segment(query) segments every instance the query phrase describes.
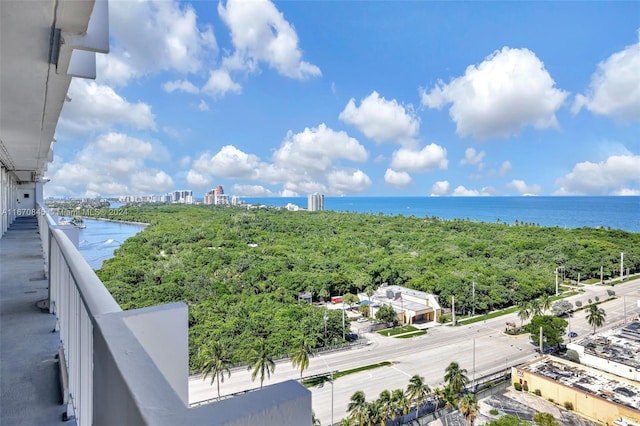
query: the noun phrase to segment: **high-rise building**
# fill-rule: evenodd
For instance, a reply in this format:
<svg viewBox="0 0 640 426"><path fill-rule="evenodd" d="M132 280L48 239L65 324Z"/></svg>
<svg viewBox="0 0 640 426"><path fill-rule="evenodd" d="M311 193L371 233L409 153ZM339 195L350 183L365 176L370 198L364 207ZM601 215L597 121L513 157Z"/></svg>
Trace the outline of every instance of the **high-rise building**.
<svg viewBox="0 0 640 426"><path fill-rule="evenodd" d="M204 204L209 205L226 205L230 204L229 201L229 196L224 194L224 190L222 185L218 185L206 193L204 199Z"/></svg>
<svg viewBox="0 0 640 426"><path fill-rule="evenodd" d="M308 195L308 208L307 206L308 211L323 211L324 209L324 194L315 193L313 194Z"/></svg>

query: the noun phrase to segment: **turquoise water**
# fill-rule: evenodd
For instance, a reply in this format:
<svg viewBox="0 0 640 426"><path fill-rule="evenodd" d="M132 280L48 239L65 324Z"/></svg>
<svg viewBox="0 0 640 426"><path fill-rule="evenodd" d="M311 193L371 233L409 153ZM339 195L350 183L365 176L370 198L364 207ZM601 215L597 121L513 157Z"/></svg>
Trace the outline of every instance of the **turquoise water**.
<svg viewBox="0 0 640 426"><path fill-rule="evenodd" d="M144 225L139 225L106 221L87 219L82 220L86 228L79 230L79 250L85 259L94 270L98 269L102 266L103 261L112 257L115 250L128 238L135 235L143 229Z"/></svg>
<svg viewBox="0 0 640 426"><path fill-rule="evenodd" d="M564 197L555 196L551 197L325 197L325 210L391 215L400 215L422 217L437 217L445 219L468 219L481 222L498 222L513 223L517 222L533 223L545 226L557 226L567 228L594 227L607 227L640 233L640 197ZM253 198L241 198L248 203L259 203L272 206L285 206L290 202L306 209L307 197L275 197Z"/></svg>

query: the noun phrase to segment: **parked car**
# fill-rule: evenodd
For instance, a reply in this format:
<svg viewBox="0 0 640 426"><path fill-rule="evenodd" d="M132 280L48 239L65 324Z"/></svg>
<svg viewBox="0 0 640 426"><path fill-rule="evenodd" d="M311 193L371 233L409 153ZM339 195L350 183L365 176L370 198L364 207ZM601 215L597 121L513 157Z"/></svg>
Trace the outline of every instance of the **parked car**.
<svg viewBox="0 0 640 426"><path fill-rule="evenodd" d="M569 335L570 338L574 338L578 336L579 335L575 332L570 332Z"/></svg>
<svg viewBox="0 0 640 426"><path fill-rule="evenodd" d="M367 322L368 320L367 318L361 317L357 319L357 322Z"/></svg>

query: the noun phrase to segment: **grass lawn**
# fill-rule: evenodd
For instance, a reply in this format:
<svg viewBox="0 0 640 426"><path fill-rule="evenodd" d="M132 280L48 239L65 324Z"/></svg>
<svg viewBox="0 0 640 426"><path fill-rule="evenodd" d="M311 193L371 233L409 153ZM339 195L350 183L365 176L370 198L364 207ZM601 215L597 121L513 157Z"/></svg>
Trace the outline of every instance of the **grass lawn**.
<svg viewBox="0 0 640 426"><path fill-rule="evenodd" d="M385 336L393 336L399 334L407 333L413 331L418 331L415 327L408 325L405 326L397 327L390 329L386 329L378 331L378 334Z"/></svg>
<svg viewBox="0 0 640 426"><path fill-rule="evenodd" d="M351 374L372 369L384 366L389 366L393 364L387 360L382 362L368 365L352 369L342 371L338 371L332 375L334 380L341 377ZM331 375L327 374L318 376L308 379L302 381L302 384L307 387L312 387L327 382L331 382Z"/></svg>
<svg viewBox="0 0 640 426"><path fill-rule="evenodd" d="M427 334L427 331L423 330L417 330L417 331L403 335L398 336L395 338L399 338L403 339L406 338L410 338L422 335Z"/></svg>
<svg viewBox="0 0 640 426"><path fill-rule="evenodd" d="M518 306L512 306L512 307L473 318L466 320L461 320L457 321L457 325L466 325L478 322L508 314L513 313L518 311ZM577 291L563 293L557 296L553 296L550 298L552 301L556 301L565 298L576 295L581 293Z"/></svg>

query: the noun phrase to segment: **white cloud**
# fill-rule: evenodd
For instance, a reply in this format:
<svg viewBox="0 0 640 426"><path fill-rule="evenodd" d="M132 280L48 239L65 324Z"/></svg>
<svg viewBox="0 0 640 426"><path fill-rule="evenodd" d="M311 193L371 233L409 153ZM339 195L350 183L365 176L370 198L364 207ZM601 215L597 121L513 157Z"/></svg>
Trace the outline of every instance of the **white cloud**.
<svg viewBox="0 0 640 426"><path fill-rule="evenodd" d="M136 172L132 174L130 179L131 185L131 189L134 194L157 194L160 192L165 192L172 188L174 185L173 179L163 171L154 169L149 169Z"/></svg>
<svg viewBox="0 0 640 426"><path fill-rule="evenodd" d="M478 165L478 169L482 169L485 164L481 162L485 156L485 151L478 152L473 148L470 147L465 150L465 158L460 161L460 165Z"/></svg>
<svg viewBox="0 0 640 426"><path fill-rule="evenodd" d="M408 173L404 172L399 172L392 169L388 168L385 173L384 178L386 183L399 188L409 185L412 181L411 177Z"/></svg>
<svg viewBox="0 0 640 426"><path fill-rule="evenodd" d="M235 184L233 187L233 192L240 196L256 197L267 196L274 196L273 192L266 188L260 185L246 185Z"/></svg>
<svg viewBox="0 0 640 426"><path fill-rule="evenodd" d="M170 81L163 84L162 87L166 92L171 93L177 90L180 91L192 94L196 94L199 93L199 90L194 84L187 80L177 80L173 81Z"/></svg>
<svg viewBox="0 0 640 426"><path fill-rule="evenodd" d="M456 132L461 136L471 135L479 140L495 137L509 137L519 132L521 128L531 125L539 129L558 126L555 113L562 105L569 93L554 87L555 83L536 55L527 49L512 49L505 46L501 51L497 51L490 55L478 66L470 65L463 76L453 79L448 85L440 81L431 91L421 90L422 105L432 108L440 108L447 104L452 103L449 113L457 127Z"/></svg>
<svg viewBox="0 0 640 426"><path fill-rule="evenodd" d="M542 190L540 186L536 184L531 185L527 185L523 180L513 180L506 185L508 188L512 188L516 190L519 194L524 195L536 195L541 194Z"/></svg>
<svg viewBox="0 0 640 426"><path fill-rule="evenodd" d="M307 180L305 181L291 181L287 182L283 185L283 189L282 193L297 194L292 196L296 196L300 193L306 194L317 193L326 193L327 189L325 185L321 183L313 181Z"/></svg>
<svg viewBox="0 0 640 426"><path fill-rule="evenodd" d="M447 152L445 148L433 143L424 147L421 151L404 148L401 148L393 153L391 163L391 167L396 170L412 172L419 172L432 170L437 168L445 170L448 167Z"/></svg>
<svg viewBox="0 0 640 426"><path fill-rule="evenodd" d="M590 85L585 95L577 94L571 111L577 114L583 106L594 114L610 116L624 120L640 120L640 42L615 53L598 65L598 69L592 76Z"/></svg>
<svg viewBox="0 0 640 426"><path fill-rule="evenodd" d="M327 177L327 180L330 186L330 191L339 195L346 193L355 193L360 192L370 187L372 183L370 178L365 173L360 170L357 170L353 172L349 172L345 170L336 170L329 173Z"/></svg>
<svg viewBox="0 0 640 426"><path fill-rule="evenodd" d="M198 109L203 112L209 111L209 105L203 100L202 99L198 105Z"/></svg>
<svg viewBox="0 0 640 426"><path fill-rule="evenodd" d="M500 176L504 176L511 170L512 166L510 162L511 161L504 161L500 167L498 173Z"/></svg>
<svg viewBox="0 0 640 426"><path fill-rule="evenodd" d="M110 35L113 39L110 54L100 57L98 64L100 69L98 73L101 79L116 84L125 84L131 78L162 70L173 70L183 73L194 73L201 70L204 58L217 53L217 44L211 27L207 26L198 29L196 12L191 5L182 5L177 1L110 1L109 5Z"/></svg>
<svg viewBox="0 0 640 426"><path fill-rule="evenodd" d="M450 189L450 185L448 181L444 180L446 181L439 181L435 182L432 186L431 192L432 192L431 196L443 196L448 194Z"/></svg>
<svg viewBox="0 0 640 426"><path fill-rule="evenodd" d="M165 172L155 167L149 167L148 163L152 161L166 161L166 148L157 142L149 142L120 133L113 132L101 135L95 140L90 142L70 161L52 165L51 186L46 185L47 195L106 196L151 193L158 194L166 192L174 186L172 178ZM62 162L61 157L56 157L55 162Z"/></svg>
<svg viewBox="0 0 640 426"><path fill-rule="evenodd" d="M354 125L364 134L378 143L387 142L394 142L406 145L413 145L419 132L420 123L419 119L414 112L411 106L405 108L394 99L389 101L382 97L375 91L362 100L358 108L355 103L355 99L351 98L338 118L346 123Z"/></svg>
<svg viewBox="0 0 640 426"><path fill-rule="evenodd" d="M250 71L256 69L258 62L264 62L281 74L288 77L298 79L304 79L321 75L320 69L316 66L302 60L302 52L298 45L298 37L296 31L274 4L267 0L242 1L238 0L228 0L225 7L221 1L218 5L218 12L221 18L229 28L231 33L231 41L236 49L231 60L226 62L229 69L240 68Z"/></svg>
<svg viewBox="0 0 640 426"><path fill-rule="evenodd" d="M622 196L640 196L640 189L621 188L621 189L614 191L613 191L611 195Z"/></svg>
<svg viewBox="0 0 640 426"><path fill-rule="evenodd" d="M257 156L243 152L232 145L225 145L219 152L214 155L207 153L201 155L194 163L193 170L203 175L209 175L232 178L251 178L257 165L259 160Z"/></svg>
<svg viewBox="0 0 640 426"><path fill-rule="evenodd" d="M119 95L111 88L91 81L80 79L73 79L68 92L71 102L65 102L61 115L58 130L62 134L68 133L79 134L100 131L123 125L139 129L147 129L156 130L155 117L149 105L143 102L131 103Z"/></svg>
<svg viewBox="0 0 640 426"><path fill-rule="evenodd" d="M313 175L317 175L323 173L332 167L334 161L342 159L358 162L363 162L367 160L368 154L365 148L356 140L343 131L336 132L322 123L316 128L305 128L302 132L294 134L290 131L280 147L273 155L273 159L276 164L282 167L296 170L300 172L304 171Z"/></svg>
<svg viewBox="0 0 640 426"><path fill-rule="evenodd" d="M239 94L242 90L242 87L237 83L233 81L228 71L221 69L211 71L210 76L202 91L215 98L223 97L228 92Z"/></svg>
<svg viewBox="0 0 640 426"><path fill-rule="evenodd" d="M452 196L484 196L495 195L496 191L490 187L484 187L480 190L470 189L465 188L464 186L460 185L453 190Z"/></svg>
<svg viewBox="0 0 640 426"><path fill-rule="evenodd" d="M630 192L640 190L640 155L609 156L605 161L597 163L587 161L576 164L570 173L556 180L556 182L560 187L556 194L587 195L611 195L623 192Z"/></svg>
<svg viewBox="0 0 640 426"><path fill-rule="evenodd" d="M203 188L207 187L211 185L212 181L209 177L204 175L199 172L192 169L188 171L186 179L188 185L193 186L199 188Z"/></svg>
<svg viewBox="0 0 640 426"><path fill-rule="evenodd" d="M185 168L191 163L191 157L187 155L187 156L182 157L179 162L180 167Z"/></svg>

